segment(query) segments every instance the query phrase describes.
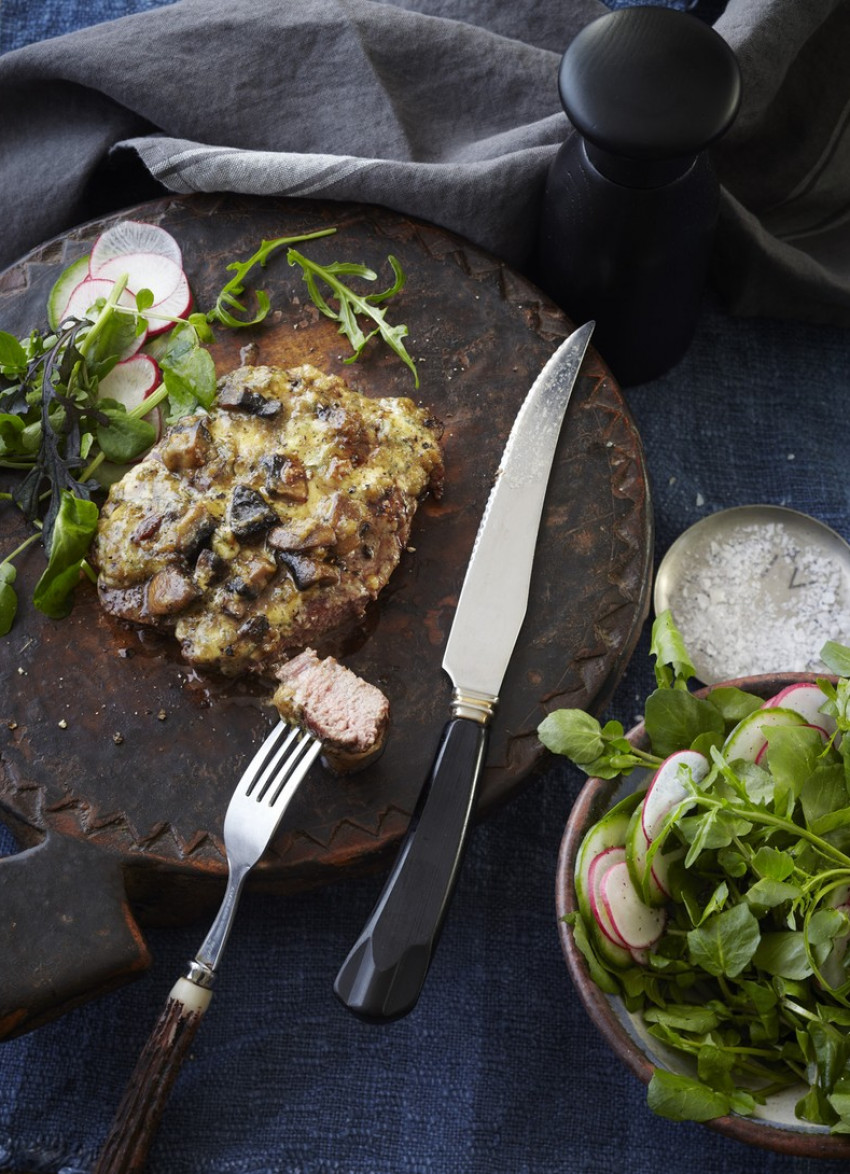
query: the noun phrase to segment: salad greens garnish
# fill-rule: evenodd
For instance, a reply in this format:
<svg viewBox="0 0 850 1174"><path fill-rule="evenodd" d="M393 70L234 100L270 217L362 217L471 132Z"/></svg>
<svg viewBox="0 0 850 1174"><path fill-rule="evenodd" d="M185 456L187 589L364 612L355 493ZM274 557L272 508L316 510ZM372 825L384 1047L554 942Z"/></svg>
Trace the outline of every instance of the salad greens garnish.
<svg viewBox="0 0 850 1174"><path fill-rule="evenodd" d="M818 721L791 716L763 725L764 710L774 707L787 717L782 698L768 700L733 687L712 688L701 698L688 691L694 669L668 611L655 620L652 645L657 686L645 704L646 750L630 745L619 722L601 722L580 710L557 710L540 723L539 736L548 749L568 757L589 776L612 780L639 772L635 789L585 835L584 845L610 844L605 829L620 820L613 861L626 863L640 907L662 928L649 947L634 949L626 919L607 922L621 937L613 949L586 902L566 918L594 981L636 1017L650 1037L679 1056L675 1072L656 1067L648 1088L648 1107L665 1118L703 1121L731 1113L750 1115L774 1093L795 1088L797 1117L839 1133L850 1133L850 681L850 648L830 641L821 652L821 660L836 677L817 680ZM671 757L683 751L704 755L704 773L678 767L669 803L649 834L647 795ZM745 752L741 731L757 729L765 735L758 754ZM577 894L586 878L580 850L576 881Z"/></svg>
<svg viewBox="0 0 850 1174"><path fill-rule="evenodd" d="M362 264L340 262L322 267L293 249L289 249L287 254L289 263L300 267L312 301L324 315L339 323L339 332L347 338L354 352L345 362L350 363L356 361L369 341L378 334L413 373L415 386L419 386L418 371L403 342L408 333L406 325L391 326L387 323L384 310L378 307L403 289L406 279L400 264L392 254L387 257L394 274L394 282L384 291L360 296L340 279L340 275L352 275L370 281L377 280L377 273ZM326 284L339 305L335 310L319 289L319 282ZM358 315L371 319L376 324L368 334L364 334L358 322Z"/></svg>
<svg viewBox="0 0 850 1174"><path fill-rule="evenodd" d="M123 297L129 281L126 274L114 280L107 296L97 297L86 314L54 314L57 291L71 289L81 273L80 258L67 268L54 286L46 315L47 326L21 338L0 330L0 467L20 475L9 491L0 493L0 501L16 506L34 530L26 540L0 558L0 637L9 632L17 611L15 560L34 542L42 541L48 562L34 592L35 606L55 619L69 613L80 574L93 576L85 557L98 524L98 496L103 492L108 465L120 470L150 450L158 435L151 416L158 408L166 424L212 406L216 392L216 368L207 347L214 342L213 323L232 329L258 325L267 317L272 303L264 290L256 291L254 312L244 304L246 281L254 267L264 267L275 250L287 245L289 263L301 267L311 298L322 313L336 319L355 352L349 361L359 358L367 342L378 334L412 371L418 387L417 371L402 342L408 328L388 325L380 305L400 291L406 279L396 258L389 257L395 280L384 292L358 295L339 279L348 274L370 281L376 278L374 271L355 263L335 263L323 268L290 246L336 233L335 227L304 234L265 240L250 258L227 265L232 274L207 312L165 313L148 287ZM121 361L142 343L144 354L155 360L162 380L157 387L129 406L111 397L105 380ZM324 282L340 307L336 311L318 288ZM367 317L376 326L364 335L357 317ZM147 338L149 326L158 329Z"/></svg>
<svg viewBox="0 0 850 1174"><path fill-rule="evenodd" d="M415 387L419 386L418 371L403 342L408 333L406 325L391 326L386 320L385 311L377 307L399 293L407 279L397 258L390 254L388 258L394 277L392 284L382 292L359 294L341 280L341 275L354 276L367 281L375 281L378 275L365 265L349 262L336 262L323 266L290 247L287 251L288 264L300 267L311 300L324 315L339 323L339 333L347 338L354 353L344 361L351 363L357 360L368 342L378 335L400 357L414 375ZM263 241L257 251L245 261L236 261L227 266L235 275L223 288L206 318L210 322L218 322L233 328L256 325L264 320L270 309L269 297L261 290L255 291L256 310L252 316L242 300L246 278L255 266L265 266L271 254L281 247L333 234L337 229L331 228L299 237L284 237ZM357 317L366 317L376 325L365 335ZM328 287L329 295L324 295L319 287L320 283ZM336 309L329 303L328 296L337 301Z"/></svg>
<svg viewBox="0 0 850 1174"><path fill-rule="evenodd" d="M254 266L265 267L271 254L284 245L290 245L334 234L337 230L333 227L305 235L283 237L262 241L257 251L244 261L234 261L226 267L228 271L234 271L234 276L222 288L213 307L207 314L207 320L233 328L256 325L263 321L269 312L271 304L267 294L262 289L254 292L257 308L253 316L245 318L250 312L241 300L245 290L245 281ZM240 316L233 315L234 309Z"/></svg>

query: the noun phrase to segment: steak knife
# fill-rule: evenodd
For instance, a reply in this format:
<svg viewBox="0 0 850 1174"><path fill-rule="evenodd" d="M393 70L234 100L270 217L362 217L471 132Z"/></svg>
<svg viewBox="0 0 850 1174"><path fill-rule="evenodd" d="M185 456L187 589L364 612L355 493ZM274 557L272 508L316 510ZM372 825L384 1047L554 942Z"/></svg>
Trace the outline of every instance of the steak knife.
<svg viewBox="0 0 850 1174"><path fill-rule="evenodd" d="M489 727L512 653L526 614L533 560L548 482L563 421L594 326L592 321L576 330L552 355L535 381L516 417L478 530L441 665L453 684L451 713L395 863L370 918L339 971L334 984L335 995L351 1012L371 1022L392 1021L410 1012L418 1001L456 882L486 754Z"/></svg>

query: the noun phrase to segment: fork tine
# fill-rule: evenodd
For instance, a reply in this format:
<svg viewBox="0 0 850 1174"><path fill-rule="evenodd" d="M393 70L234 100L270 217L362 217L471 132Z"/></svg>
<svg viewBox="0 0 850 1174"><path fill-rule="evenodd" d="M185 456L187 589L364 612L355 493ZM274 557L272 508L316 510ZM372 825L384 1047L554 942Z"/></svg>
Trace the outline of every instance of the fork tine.
<svg viewBox="0 0 850 1174"><path fill-rule="evenodd" d="M290 727L280 720L270 734L266 736L243 773L237 790L251 796L259 780L268 781L270 775L291 743L295 740L299 732L296 727Z"/></svg>
<svg viewBox="0 0 850 1174"><path fill-rule="evenodd" d="M272 808L277 804L284 792L290 792L297 788L321 750L321 743L311 735L305 732L301 732L299 744L289 757L283 770L277 780L278 785L274 789L269 800L269 804Z"/></svg>

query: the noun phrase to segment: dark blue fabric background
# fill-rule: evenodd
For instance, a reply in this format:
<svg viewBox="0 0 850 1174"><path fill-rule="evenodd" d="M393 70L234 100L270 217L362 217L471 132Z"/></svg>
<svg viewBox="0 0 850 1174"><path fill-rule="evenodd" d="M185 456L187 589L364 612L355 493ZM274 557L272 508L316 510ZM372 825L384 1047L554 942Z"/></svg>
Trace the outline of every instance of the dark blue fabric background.
<svg viewBox="0 0 850 1174"><path fill-rule="evenodd" d="M747 1147L700 1126L662 1122L646 1110L643 1087L620 1065L591 1025L568 979L559 945L553 899L556 857L568 811L584 779L573 769L556 762L520 797L476 830L426 991L410 1017L385 1029L362 1025L337 1006L331 991L334 974L375 901L381 878L366 878L284 900L249 895L244 902L209 1014L173 1094L151 1157L150 1174L620 1174L690 1173L837 1174L844 1162L808 1162ZM850 338L845 331L785 323L733 320L709 303L690 353L672 374L628 394L646 449L655 500L658 560L679 533L701 517L728 506L767 500L809 512L850 538L845 442ZM132 1065L170 987L206 931L204 926L146 934L155 962L141 981L34 1033L0 1046L0 1172L80 1174L90 1167ZM161 6L154 0L3 0L0 51L102 20ZM646 634L610 710L631 725L652 682Z"/></svg>

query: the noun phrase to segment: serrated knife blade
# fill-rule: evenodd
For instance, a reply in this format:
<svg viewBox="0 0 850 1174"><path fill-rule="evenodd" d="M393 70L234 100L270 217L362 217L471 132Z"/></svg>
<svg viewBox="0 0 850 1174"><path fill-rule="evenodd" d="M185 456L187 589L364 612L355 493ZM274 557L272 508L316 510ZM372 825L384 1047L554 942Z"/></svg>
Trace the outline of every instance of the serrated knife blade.
<svg viewBox="0 0 850 1174"><path fill-rule="evenodd" d="M575 331L550 357L529 391L513 424L476 537L444 654L443 666L453 685L451 715L396 860L372 914L336 977L333 990L342 1003L356 1015L374 1022L394 1020L412 1010L418 1000L458 874L486 752L488 728L527 609L533 563L547 487L562 425L595 324L590 321Z"/></svg>

